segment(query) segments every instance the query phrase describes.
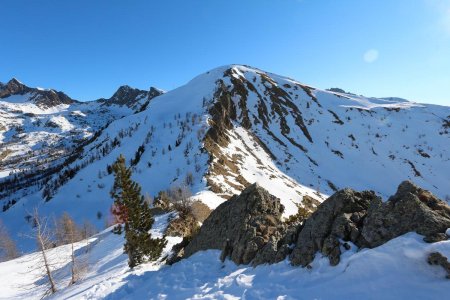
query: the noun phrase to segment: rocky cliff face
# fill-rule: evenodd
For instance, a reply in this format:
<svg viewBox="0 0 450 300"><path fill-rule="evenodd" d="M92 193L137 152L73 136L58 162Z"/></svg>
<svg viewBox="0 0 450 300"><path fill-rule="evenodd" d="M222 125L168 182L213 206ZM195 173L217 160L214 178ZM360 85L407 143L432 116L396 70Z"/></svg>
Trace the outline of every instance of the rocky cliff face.
<svg viewBox="0 0 450 300"><path fill-rule="evenodd" d="M425 241L432 242L448 238L444 233L450 226L450 206L438 199L429 192L418 187L408 181L401 183L396 194L385 203L372 191L359 192L349 189L340 190L322 203L312 215L301 225L288 226L281 221L282 208L280 200L272 196L262 188L254 184L245 189L240 196L234 196L216 209L204 223L199 233L185 249L185 258L198 251L210 249L222 249L222 260L228 257L237 264L250 264L255 265L278 262L289 256L292 265L309 266L318 251L328 257L331 265L338 265L341 253L350 247L349 242L361 248L371 248L381 245L394 238L409 232L416 232L425 236Z"/></svg>

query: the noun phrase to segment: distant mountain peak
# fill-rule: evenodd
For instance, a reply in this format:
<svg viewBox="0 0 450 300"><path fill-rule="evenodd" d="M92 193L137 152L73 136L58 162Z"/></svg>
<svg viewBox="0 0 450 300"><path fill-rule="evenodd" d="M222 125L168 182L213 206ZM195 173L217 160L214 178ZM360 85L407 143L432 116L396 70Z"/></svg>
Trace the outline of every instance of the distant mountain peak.
<svg viewBox="0 0 450 300"><path fill-rule="evenodd" d="M121 85L116 91L111 98L107 99L99 99L104 101L105 105L114 105L112 104L123 106L131 107L135 107L138 103L142 103L141 107L145 105L149 101L154 98L164 93L163 91L154 87L150 87L149 91L143 90L136 88L131 87L128 85Z"/></svg>
<svg viewBox="0 0 450 300"><path fill-rule="evenodd" d="M111 104L124 105L128 106L132 106L135 102L137 98L141 98L146 96L148 92L144 90L136 89L138 88L133 88L127 85L121 85L113 95L112 97L106 100L106 103Z"/></svg>
<svg viewBox="0 0 450 300"><path fill-rule="evenodd" d="M10 79L6 84L0 86L0 98L4 98L8 97L12 95L18 95L16 94L22 95L30 91L31 89L15 78Z"/></svg>
<svg viewBox="0 0 450 300"><path fill-rule="evenodd" d="M60 92L50 89L49 90L38 88L31 88L24 84L16 78L13 78L5 84L0 85L0 98L5 99L11 96L16 95L24 95L28 93L30 94L26 102L33 103L41 107L47 108L62 104L70 104L77 101L72 99L68 96L62 92Z"/></svg>
<svg viewBox="0 0 450 300"><path fill-rule="evenodd" d="M150 87L148 94L148 98L150 99L156 97L165 93L165 91L157 88L155 87Z"/></svg>
<svg viewBox="0 0 450 300"><path fill-rule="evenodd" d="M17 84L24 85L22 82L17 79L18 78L13 77L8 83L8 84L11 83Z"/></svg>
<svg viewBox="0 0 450 300"><path fill-rule="evenodd" d="M125 92L133 90L139 90L139 89L131 87L132 86L127 85L123 85L121 86L117 89L116 93L121 92Z"/></svg>

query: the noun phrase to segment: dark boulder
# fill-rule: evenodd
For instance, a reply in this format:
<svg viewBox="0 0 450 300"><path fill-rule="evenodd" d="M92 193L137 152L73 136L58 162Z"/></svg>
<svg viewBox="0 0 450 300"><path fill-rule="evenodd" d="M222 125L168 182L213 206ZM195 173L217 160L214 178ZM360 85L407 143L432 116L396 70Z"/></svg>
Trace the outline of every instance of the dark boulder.
<svg viewBox="0 0 450 300"><path fill-rule="evenodd" d="M395 195L390 197L388 201L383 203L380 198L370 191L359 192L349 189L339 191L323 202L305 223L303 228L300 232L294 249L291 255L291 261L293 265L308 266L313 260L316 252L320 252L329 258L331 265L336 265L340 262L341 249L346 248L345 242L351 242L361 248L371 248L379 246L394 238L409 232L415 232L425 236L424 240L431 243L447 239L445 232L450 226L450 208L445 202L438 199L428 191L421 189L409 181L405 181L400 184Z"/></svg>
<svg viewBox="0 0 450 300"><path fill-rule="evenodd" d="M293 265L307 266L312 262L317 251L329 257L331 265L335 265L339 263L341 251L340 248L341 244L340 240L350 241L358 245L365 244L361 237L361 230L364 218L371 203L381 203L381 199L374 194L376 193L369 191L359 192L349 189L345 189L337 192L318 206L317 210L306 220L302 229L296 241L296 245L291 255L291 261Z"/></svg>
<svg viewBox="0 0 450 300"><path fill-rule="evenodd" d="M399 186L395 195L389 198L388 202L382 203L375 203L369 208L367 217L365 219L362 234L366 242L363 246L371 248L381 245L394 238L409 232L415 232L425 236L425 240L430 242L442 240L446 229L450 227L450 208L447 203L437 198L431 193L416 186L409 181L404 181Z"/></svg>
<svg viewBox="0 0 450 300"><path fill-rule="evenodd" d="M278 254L277 244L284 236L284 231L285 227L281 220L282 213L284 208L281 204L279 199L272 195L256 184L252 184L245 189L239 196L234 196L216 208L204 222L199 232L186 247L184 251L184 256L188 257L198 251L210 249L218 249L223 251L221 256L222 260L228 257L237 264L249 264L257 257L259 263L271 262L278 260L274 257ZM281 260L285 258L284 255Z"/></svg>

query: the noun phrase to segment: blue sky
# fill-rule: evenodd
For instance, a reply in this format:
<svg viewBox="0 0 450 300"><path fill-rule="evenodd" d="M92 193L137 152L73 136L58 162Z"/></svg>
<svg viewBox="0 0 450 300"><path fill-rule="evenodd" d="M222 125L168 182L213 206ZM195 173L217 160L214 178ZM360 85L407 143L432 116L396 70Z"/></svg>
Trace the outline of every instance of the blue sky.
<svg viewBox="0 0 450 300"><path fill-rule="evenodd" d="M369 96L397 96L422 102L450 105L450 1L445 0L232 0L137 1L101 0L43 1L2 0L0 24L0 81L5 82L13 76L31 86L54 88L65 92L75 99L91 100L112 95L118 86L125 84L145 89L152 85L167 90L178 87L197 75L215 67L231 63L246 64L293 78L320 88L339 87L352 92Z"/></svg>

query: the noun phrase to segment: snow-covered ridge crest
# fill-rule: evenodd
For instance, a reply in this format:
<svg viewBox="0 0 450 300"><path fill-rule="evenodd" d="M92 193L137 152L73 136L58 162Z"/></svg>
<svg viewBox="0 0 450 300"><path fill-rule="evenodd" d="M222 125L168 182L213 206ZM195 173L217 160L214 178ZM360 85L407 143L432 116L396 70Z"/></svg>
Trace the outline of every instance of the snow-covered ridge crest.
<svg viewBox="0 0 450 300"><path fill-rule="evenodd" d="M273 79L272 85L278 86L281 84L290 84L303 86L318 93L332 94L338 96L336 100L341 100L334 103L345 107L350 107L366 109L381 107L390 108L394 108L423 107L425 104L416 103L402 98L394 97L377 98L373 97L367 97L350 93L342 93L329 90L322 90L288 77L283 76L273 73L264 71L259 69L244 65L226 65L209 72L225 72L228 70L234 78L244 77L248 79L252 76L262 75ZM279 87L283 89L283 86Z"/></svg>
<svg viewBox="0 0 450 300"><path fill-rule="evenodd" d="M275 144L271 146L263 147L270 156L275 153L272 149L282 150L282 159L277 159L279 166L290 165L292 160L298 160L292 166L288 166L283 173L298 176L302 173L315 173L324 168L321 163L333 162L347 169L349 164L366 163L364 156L375 156L374 160L378 160L380 167L396 160L394 153L414 152L414 160L404 157L403 164L408 165L410 170L403 174L413 173L411 178L422 177L419 169L414 167L417 160L421 160L423 165L428 165L433 159L425 160L429 155L425 149L427 142L417 144L415 139L426 139L427 133L440 150L437 159L442 161L448 171L448 151L440 147L448 136L447 125L450 107L418 104L400 99L385 99L367 98L360 96L342 96L331 92L319 90L300 83L291 79L243 66L233 66L224 72L223 84L226 88L226 93L231 94L231 119L238 122L244 127L250 130L262 144ZM335 180L325 180L325 187L320 188L322 180L331 174L328 170L321 174L313 174L300 181L328 193L333 192L327 186L347 186L348 183L335 184ZM377 148L386 153L384 158L378 158ZM448 177L442 173L442 177L437 178L443 182L448 182ZM318 184L306 179L322 177ZM383 192L386 188L379 184L375 190ZM357 168L352 168L350 173L361 173ZM347 150L352 159L345 159ZM302 156L308 160L300 163ZM441 168L437 164L433 171ZM299 171L300 164L305 170ZM353 185L360 180L355 178ZM366 183L371 184L368 177Z"/></svg>

